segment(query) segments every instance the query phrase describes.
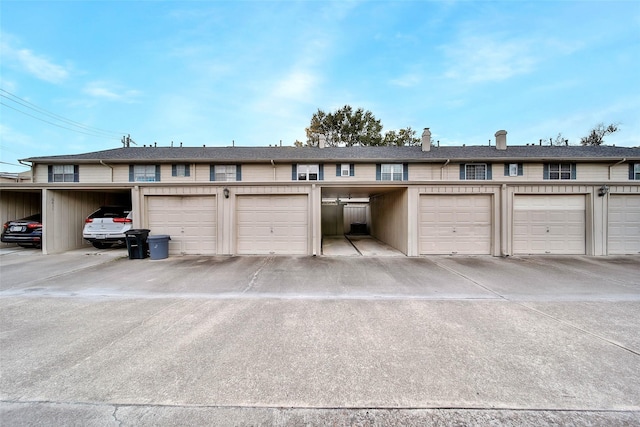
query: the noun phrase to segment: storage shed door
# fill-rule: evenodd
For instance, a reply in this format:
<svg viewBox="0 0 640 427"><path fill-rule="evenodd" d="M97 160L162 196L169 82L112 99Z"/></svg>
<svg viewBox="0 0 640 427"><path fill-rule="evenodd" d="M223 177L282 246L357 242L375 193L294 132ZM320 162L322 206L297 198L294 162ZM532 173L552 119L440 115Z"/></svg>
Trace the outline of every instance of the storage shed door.
<svg viewBox="0 0 640 427"><path fill-rule="evenodd" d="M491 196L487 195L423 195L420 197L419 248L420 254L490 254L491 248Z"/></svg>
<svg viewBox="0 0 640 427"><path fill-rule="evenodd" d="M215 196L147 196L148 220L150 234L155 235L164 234L170 236L169 247L169 254L200 254L213 255L217 254L216 247L217 238L216 213L217 205Z"/></svg>
<svg viewBox="0 0 640 427"><path fill-rule="evenodd" d="M237 254L277 254L306 255L308 251L308 195L268 195L246 196L239 195L237 199Z"/></svg>
<svg viewBox="0 0 640 427"><path fill-rule="evenodd" d="M609 201L608 254L636 254L640 253L640 195L611 195Z"/></svg>
<svg viewBox="0 0 640 427"><path fill-rule="evenodd" d="M513 254L585 254L585 195L515 195L514 200L513 229Z"/></svg>

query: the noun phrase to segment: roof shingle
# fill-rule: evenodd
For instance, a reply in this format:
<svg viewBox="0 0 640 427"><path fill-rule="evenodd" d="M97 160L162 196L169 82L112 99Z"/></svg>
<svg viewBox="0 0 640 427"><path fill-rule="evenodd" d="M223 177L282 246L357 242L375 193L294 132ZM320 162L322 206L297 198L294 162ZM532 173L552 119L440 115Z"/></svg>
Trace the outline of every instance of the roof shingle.
<svg viewBox="0 0 640 427"><path fill-rule="evenodd" d="M584 161L640 160L640 147L590 146L532 146L510 146L505 150L499 150L492 146L432 147L430 151L422 151L420 146L406 147L385 146L375 147L330 147L324 148L308 147L128 147L80 154L51 156L32 157L21 160L36 163L49 163L72 162L89 163L101 161L117 163L146 162L170 162L185 161L198 163L233 162L258 163L276 161L296 162L300 161L311 162L354 162L383 161L422 162L491 160L528 161L551 160Z"/></svg>

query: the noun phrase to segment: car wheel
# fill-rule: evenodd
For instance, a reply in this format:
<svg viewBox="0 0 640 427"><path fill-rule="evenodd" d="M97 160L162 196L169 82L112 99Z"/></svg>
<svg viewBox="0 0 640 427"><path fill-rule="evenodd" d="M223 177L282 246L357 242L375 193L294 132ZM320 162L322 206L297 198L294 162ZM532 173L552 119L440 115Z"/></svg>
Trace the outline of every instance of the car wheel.
<svg viewBox="0 0 640 427"><path fill-rule="evenodd" d="M105 249L111 247L112 245L111 243L97 242L92 242L92 244L95 248L100 249Z"/></svg>

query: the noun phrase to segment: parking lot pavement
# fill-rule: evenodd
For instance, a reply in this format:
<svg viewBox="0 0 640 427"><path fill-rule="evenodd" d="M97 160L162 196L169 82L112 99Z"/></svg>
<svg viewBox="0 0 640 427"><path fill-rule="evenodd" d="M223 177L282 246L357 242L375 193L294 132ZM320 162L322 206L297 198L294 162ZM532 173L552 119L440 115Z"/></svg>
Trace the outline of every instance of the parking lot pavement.
<svg viewBox="0 0 640 427"><path fill-rule="evenodd" d="M78 251L50 256L0 254L0 368L0 419L3 425L76 424L87 425L239 425L425 425L640 425L640 325L637 320L640 309L640 258L548 257L497 258L487 257L368 258L312 257L173 257L163 260L129 260L123 251L97 256Z"/></svg>

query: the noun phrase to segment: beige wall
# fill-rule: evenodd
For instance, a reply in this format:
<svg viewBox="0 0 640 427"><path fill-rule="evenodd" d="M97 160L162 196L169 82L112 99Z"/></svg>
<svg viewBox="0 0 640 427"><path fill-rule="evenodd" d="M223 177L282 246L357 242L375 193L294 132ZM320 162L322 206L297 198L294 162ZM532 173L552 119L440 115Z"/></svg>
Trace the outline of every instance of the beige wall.
<svg viewBox="0 0 640 427"><path fill-rule="evenodd" d="M129 183L129 164L80 164L79 169L80 183ZM460 163L409 163L409 180L414 182L429 181L458 181L460 174ZM628 181L628 163L617 164L613 163L577 163L577 181ZM277 163L273 164L242 164L242 182L275 182L287 182L291 182L291 163ZM358 181L376 181L376 164L355 163L355 176L343 177L335 174L336 163L325 163L324 168L324 182L346 183ZM543 181L543 163L523 163L523 176L504 176L504 163L492 163L492 181L518 182L523 181ZM161 164L161 182L171 183L210 182L210 163L190 164L191 172L189 177L171 177L172 164ZM35 164L34 169L34 178L36 183L48 183L47 165Z"/></svg>
<svg viewBox="0 0 640 427"><path fill-rule="evenodd" d="M370 202L371 216L371 223L370 234L379 240L407 254L408 250L407 240L408 234L408 193L406 187L392 192L382 194L378 196L371 198Z"/></svg>
<svg viewBox="0 0 640 427"><path fill-rule="evenodd" d="M46 183L48 180L48 166L43 164L36 164L33 168L34 183Z"/></svg>
<svg viewBox="0 0 640 427"><path fill-rule="evenodd" d="M79 181L82 183L106 183L113 182L113 166L97 165L86 165L82 164L84 165L79 165Z"/></svg>

